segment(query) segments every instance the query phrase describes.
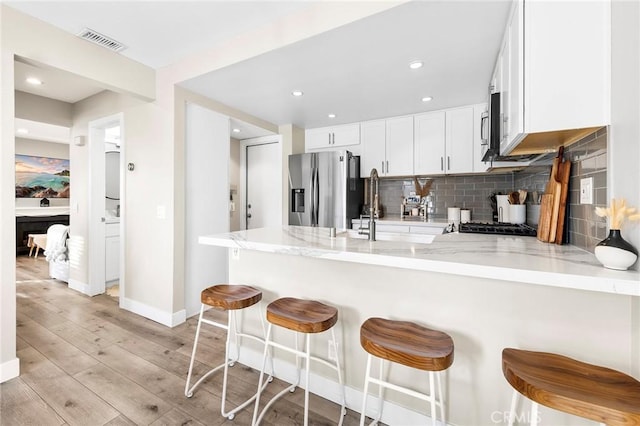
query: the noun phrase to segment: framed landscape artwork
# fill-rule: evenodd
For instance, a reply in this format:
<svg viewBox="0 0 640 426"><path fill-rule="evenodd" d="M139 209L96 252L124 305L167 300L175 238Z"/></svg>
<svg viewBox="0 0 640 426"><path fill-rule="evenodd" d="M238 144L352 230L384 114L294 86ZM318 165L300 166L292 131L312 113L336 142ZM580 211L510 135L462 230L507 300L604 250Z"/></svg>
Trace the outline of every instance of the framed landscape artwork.
<svg viewBox="0 0 640 426"><path fill-rule="evenodd" d="M69 198L70 176L68 159L61 159L23 155L16 155L15 165L16 171L16 180L15 193L16 198Z"/></svg>

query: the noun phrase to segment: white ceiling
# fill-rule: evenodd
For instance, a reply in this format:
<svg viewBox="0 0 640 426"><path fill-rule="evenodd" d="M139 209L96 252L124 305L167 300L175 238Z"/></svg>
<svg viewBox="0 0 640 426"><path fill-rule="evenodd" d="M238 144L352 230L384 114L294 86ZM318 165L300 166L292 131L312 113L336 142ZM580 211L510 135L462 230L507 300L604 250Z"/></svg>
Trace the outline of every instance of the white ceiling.
<svg viewBox="0 0 640 426"><path fill-rule="evenodd" d="M411 2L331 31L184 82L184 87L275 124L292 124L307 128L407 114L485 101L490 76L510 6L511 0L489 0L445 1L425 0ZM128 46L121 54L155 68L177 62L185 56L213 46L228 38L308 6L311 2L299 0L262 2L224 1L145 1L141 2L11 1L6 4L74 34L84 27L89 27ZM407 63L419 58L426 63L422 69L410 70ZM305 95L299 99L290 95L292 89L304 90ZM426 105L419 100L427 94L435 99ZM74 92L75 84L67 82L65 92ZM336 119L328 120L327 113L337 114ZM235 135L241 139L249 136Z"/></svg>

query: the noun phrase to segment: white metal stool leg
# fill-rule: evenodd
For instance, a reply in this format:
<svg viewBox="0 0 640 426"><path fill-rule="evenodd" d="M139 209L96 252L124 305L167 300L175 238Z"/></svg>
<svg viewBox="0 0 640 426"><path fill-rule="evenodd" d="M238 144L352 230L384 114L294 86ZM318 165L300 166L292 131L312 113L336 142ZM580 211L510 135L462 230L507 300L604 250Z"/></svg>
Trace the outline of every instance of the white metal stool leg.
<svg viewBox="0 0 640 426"><path fill-rule="evenodd" d="M518 402L520 393L516 390L514 390L512 397L508 421L508 426L512 426L514 425L517 407Z"/></svg>
<svg viewBox="0 0 640 426"><path fill-rule="evenodd" d="M254 426L260 424L264 416L271 406L282 396L288 392L293 392L299 384L301 369L300 361L303 357L305 361L305 396L304 419L304 425L308 426L309 389L310 373L310 365L312 360L323 364L336 370L338 374L339 383L342 389L342 403L339 422L338 425L341 426L346 412L344 384L342 380L342 375L340 370L339 357L337 353L335 365L323 359L311 355L310 348L310 333L302 333L305 340L304 344L305 350L301 351L298 344L298 333L296 333L296 349L272 341L272 324L269 323L265 339L265 351L264 351L262 368L258 384L258 389L252 422ZM296 364L297 374L295 382L272 397L260 412L260 399L262 391L262 384L267 354L271 347L281 349L292 353L296 355ZM336 344L335 334L331 334L335 344Z"/></svg>
<svg viewBox="0 0 640 426"><path fill-rule="evenodd" d="M539 406L537 402L532 402L531 410L530 415L530 425L533 426L537 426L538 422L538 410Z"/></svg>
<svg viewBox="0 0 640 426"><path fill-rule="evenodd" d="M202 304L188 373L187 380L185 387L185 396L191 397L195 389L210 376L221 369L223 369L223 381L221 405L221 415L231 420L234 418L236 413L250 404L256 399L257 393L230 411L226 412L226 399L228 380L228 367L233 366L239 357L240 346L239 337L245 337L263 343L265 342L261 337L239 332L237 322L237 310L228 310L228 318L227 325L203 318L204 310L206 305ZM225 358L223 363L210 370L199 379L194 385L190 387L191 378L196 355L197 347L202 323L212 325L226 330L227 332L225 347ZM234 358L230 357L231 334L233 333L236 346L236 353ZM272 377L270 374L268 379L261 387L262 390L268 383L272 381ZM273 372L273 363L270 356L271 362L271 372Z"/></svg>
<svg viewBox="0 0 640 426"><path fill-rule="evenodd" d="M366 414L366 410L368 393L368 389L370 381L370 371L371 367L372 355L368 353L366 368L365 380L363 392L363 397L361 414L360 419L360 426L364 426L364 422Z"/></svg>
<svg viewBox="0 0 640 426"><path fill-rule="evenodd" d="M438 392L440 404L441 415L442 425L446 426L445 402L445 398L442 390L442 386L441 375L442 377L443 372L437 372L436 375L438 388Z"/></svg>

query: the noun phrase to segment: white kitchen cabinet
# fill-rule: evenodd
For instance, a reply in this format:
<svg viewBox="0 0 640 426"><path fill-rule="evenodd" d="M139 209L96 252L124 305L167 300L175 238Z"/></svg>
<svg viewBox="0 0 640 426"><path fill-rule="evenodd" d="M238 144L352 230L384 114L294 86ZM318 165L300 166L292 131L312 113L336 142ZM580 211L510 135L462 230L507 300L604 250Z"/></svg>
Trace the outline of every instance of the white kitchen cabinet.
<svg viewBox="0 0 640 426"><path fill-rule="evenodd" d="M372 168L376 168L380 176L404 176L413 174L413 115L382 120L378 120L361 123L362 138L361 157L361 177L369 177Z"/></svg>
<svg viewBox="0 0 640 426"><path fill-rule="evenodd" d="M360 126L358 122L355 124L351 124L321 128L309 129L305 131L305 151L309 151L321 148L331 148L344 147L352 145L356 145L360 143Z"/></svg>
<svg viewBox="0 0 640 426"><path fill-rule="evenodd" d="M414 171L416 175L445 174L445 166L444 162L445 158L446 132L446 115L444 111L436 111L415 116L414 123L415 128L414 139Z"/></svg>
<svg viewBox="0 0 640 426"><path fill-rule="evenodd" d="M105 282L113 281L119 279L119 258L120 246L119 223L109 223L105 225Z"/></svg>
<svg viewBox="0 0 640 426"><path fill-rule="evenodd" d="M433 174L468 173L473 172L474 132L474 109L472 105L463 107L416 115L415 120L414 165L414 173L418 175Z"/></svg>
<svg viewBox="0 0 640 426"><path fill-rule="evenodd" d="M503 48L500 54L502 77L502 87L497 88L502 94L502 135L500 151L502 155L526 153L545 146L545 139L562 139L558 144L574 142L580 132L558 133L570 129L583 129L596 128L610 124L610 1L555 2L548 1L515 0L504 36ZM526 138L531 134L546 134L541 136Z"/></svg>
<svg viewBox="0 0 640 426"><path fill-rule="evenodd" d="M382 167L386 158L385 148L386 146L386 120L376 120L361 123L361 154L360 173L362 178L369 178L372 168L376 168L381 177L384 173Z"/></svg>
<svg viewBox="0 0 640 426"><path fill-rule="evenodd" d="M474 110L472 106L457 108L446 111L446 137L445 152L446 156L445 165L446 173L469 173L473 171L473 154L474 132Z"/></svg>
<svg viewBox="0 0 640 426"><path fill-rule="evenodd" d="M401 176L412 175L414 172L413 155L414 137L414 116L406 116L404 117L399 117L386 120L386 155L384 176Z"/></svg>

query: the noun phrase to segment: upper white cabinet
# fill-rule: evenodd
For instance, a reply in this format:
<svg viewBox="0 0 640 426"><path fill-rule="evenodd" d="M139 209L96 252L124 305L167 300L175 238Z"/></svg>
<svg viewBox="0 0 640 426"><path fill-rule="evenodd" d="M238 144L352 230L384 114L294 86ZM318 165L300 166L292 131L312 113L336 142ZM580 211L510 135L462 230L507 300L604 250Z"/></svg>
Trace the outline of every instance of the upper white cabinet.
<svg viewBox="0 0 640 426"><path fill-rule="evenodd" d="M530 134L599 127L610 123L610 1L583 1L577 2L516 0L506 29L502 48L494 74L497 78L495 90L501 92L501 155L525 153L527 149L534 149L541 138L526 138ZM562 136L568 138L571 134Z"/></svg>
<svg viewBox="0 0 640 426"><path fill-rule="evenodd" d="M458 108L415 115L414 168L414 174L435 174L468 173L473 172L474 132L474 106L466 106Z"/></svg>
<svg viewBox="0 0 640 426"><path fill-rule="evenodd" d="M414 116L406 116L404 117L399 117L386 120L386 153L385 168L384 172L385 176L404 176L414 174L413 159L414 131Z"/></svg>
<svg viewBox="0 0 640 426"><path fill-rule="evenodd" d="M419 175L422 174L441 174L445 173L445 166L444 162L445 158L446 124L445 111L437 111L414 116L414 123L415 128L414 151L414 172Z"/></svg>
<svg viewBox="0 0 640 426"><path fill-rule="evenodd" d="M377 120L361 123L362 140L361 155L361 177L369 177L372 168L376 168L380 176L404 176L413 174L413 115L382 120Z"/></svg>
<svg viewBox="0 0 640 426"><path fill-rule="evenodd" d="M386 157L386 120L376 120L361 123L361 154L360 171L361 177L369 177L372 169L376 168L381 177L384 173L383 168Z"/></svg>
<svg viewBox="0 0 640 426"><path fill-rule="evenodd" d="M356 123L357 124L351 124L320 128L310 129L305 131L305 150L307 151L320 148L334 148L352 145L356 145L360 143L360 125Z"/></svg>

